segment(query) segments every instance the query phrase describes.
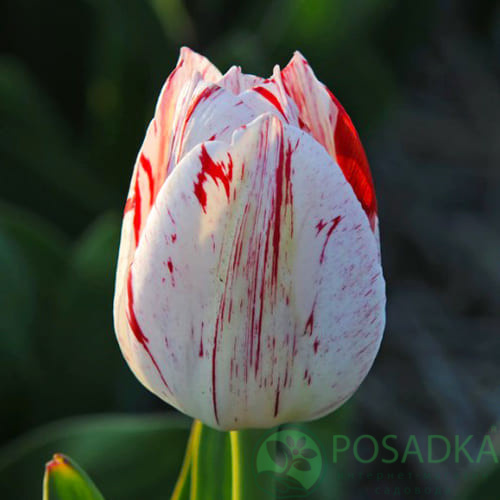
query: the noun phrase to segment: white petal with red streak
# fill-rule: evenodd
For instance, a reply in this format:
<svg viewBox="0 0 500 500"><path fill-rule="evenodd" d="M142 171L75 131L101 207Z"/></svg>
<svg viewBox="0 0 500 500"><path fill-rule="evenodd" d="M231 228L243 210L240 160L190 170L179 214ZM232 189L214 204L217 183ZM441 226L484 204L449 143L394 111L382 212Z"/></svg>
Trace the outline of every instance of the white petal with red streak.
<svg viewBox="0 0 500 500"><path fill-rule="evenodd" d="M176 166L184 155L201 142L209 140L220 140L229 143L234 130L252 121L256 116L255 112L240 98L219 85L199 81L191 92L189 88L189 105L184 109L178 111L179 117L174 136L171 158Z"/></svg>
<svg viewBox="0 0 500 500"><path fill-rule="evenodd" d="M381 339L384 322L384 284L376 245L365 214L341 171L323 149L306 134L266 114L235 134L231 145L216 141L197 146L188 153L163 185L149 217L131 268L134 312L161 374L142 345L132 338L127 348L133 360L130 364L137 376L155 393L184 412L218 428L267 427L284 422L316 418L340 405L357 388L372 364Z"/></svg>
<svg viewBox="0 0 500 500"><path fill-rule="evenodd" d="M292 125L298 126L297 115L298 117L297 107L291 98L287 96L277 83L272 79L265 80L260 84L240 94L245 103L253 109L257 115L265 113L272 113L281 120Z"/></svg>
<svg viewBox="0 0 500 500"><path fill-rule="evenodd" d="M243 92L250 89L255 86L261 84L263 78L253 75L243 73L240 66L232 66L217 83L219 85L236 95L238 95Z"/></svg>
<svg viewBox="0 0 500 500"><path fill-rule="evenodd" d="M168 172L172 171L184 154L197 144L215 137L228 142L234 130L255 118L255 114L243 101L217 85L208 83L203 78L203 74L213 80L219 80L220 74L206 59L187 49L182 49L177 68L168 79L158 103L156 115L148 128L144 142L138 155L130 187L123 223L117 271L115 297L115 328L126 359L130 356L127 339L130 334L128 325L125 319L127 306L126 277L139 239L155 198ZM201 93L208 91L213 91L205 98L200 98ZM162 113L170 115L168 121Z"/></svg>
<svg viewBox="0 0 500 500"><path fill-rule="evenodd" d="M138 241L138 237L152 205L154 199L168 173L169 156L175 123L176 109L179 103L179 96L186 85L196 83L201 78L209 82L215 82L221 79L222 75L219 71L209 60L186 47L182 47L180 53L179 59L175 69L169 76L162 89L156 108L155 115L147 130L145 139L137 158L130 185L124 217L116 283L115 301L120 302L124 285L125 273L129 266ZM149 163L150 172L145 171L145 164L140 161ZM116 318L117 325L122 322L121 318ZM123 331L123 327L117 328L118 332ZM137 217L136 211L140 212Z"/></svg>
<svg viewBox="0 0 500 500"><path fill-rule="evenodd" d="M374 186L366 156L358 135L350 118L334 95L322 83L318 81L307 61L300 53L296 52L290 62L281 72L284 86L287 92L293 99L298 107L301 128L309 132L322 145L341 167L347 179L351 184L370 221L371 226L374 233L377 225L377 211Z"/></svg>
<svg viewBox="0 0 500 500"><path fill-rule="evenodd" d="M285 68L281 72L285 87L289 95L291 96L298 107L301 119L311 132L313 136L319 143L323 145L333 158L336 158L335 153L334 130L338 112L338 108L332 100L325 88L317 79L307 61L299 52L295 52L294 56Z"/></svg>

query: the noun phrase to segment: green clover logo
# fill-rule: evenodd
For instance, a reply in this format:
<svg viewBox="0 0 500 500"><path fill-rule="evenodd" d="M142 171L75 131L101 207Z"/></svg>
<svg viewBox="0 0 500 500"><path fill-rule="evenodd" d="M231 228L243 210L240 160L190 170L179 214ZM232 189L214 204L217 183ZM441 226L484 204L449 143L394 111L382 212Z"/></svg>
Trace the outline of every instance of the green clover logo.
<svg viewBox="0 0 500 500"><path fill-rule="evenodd" d="M255 460L256 479L261 489L272 495L276 495L276 498L291 498L306 497L311 493L321 476L323 460L320 447L311 437L299 429L291 428L282 428L267 436L256 449Z"/></svg>

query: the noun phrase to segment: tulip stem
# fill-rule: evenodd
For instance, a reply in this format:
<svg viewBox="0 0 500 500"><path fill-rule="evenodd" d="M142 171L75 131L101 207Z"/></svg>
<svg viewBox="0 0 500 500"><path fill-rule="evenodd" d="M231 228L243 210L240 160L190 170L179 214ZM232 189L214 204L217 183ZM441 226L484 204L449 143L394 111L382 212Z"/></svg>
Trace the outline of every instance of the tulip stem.
<svg viewBox="0 0 500 500"><path fill-rule="evenodd" d="M255 456L256 448L262 440L262 438L269 431L254 429L245 429L247 430L231 431L229 434L231 454L231 500L253 500L263 497L263 492L258 485L257 480L257 472L255 466ZM266 498L270 499L275 498L273 491L268 489ZM272 488L271 483L268 487Z"/></svg>
<svg viewBox="0 0 500 500"><path fill-rule="evenodd" d="M195 420L192 426L184 460L171 500L254 500L260 497L261 493L257 486L253 455L255 446L261 435L261 431L250 430L223 432L212 429Z"/></svg>
<svg viewBox="0 0 500 500"><path fill-rule="evenodd" d="M232 468L232 500L240 500L241 496L241 479L240 468L243 457L241 457L240 442L240 435L238 431L230 431L231 456Z"/></svg>
<svg viewBox="0 0 500 500"><path fill-rule="evenodd" d="M180 500L186 498L190 490L190 479L193 462L193 455L198 451L201 432L202 424L199 420L195 420L192 425L190 434L184 459L179 476L172 495L171 500Z"/></svg>

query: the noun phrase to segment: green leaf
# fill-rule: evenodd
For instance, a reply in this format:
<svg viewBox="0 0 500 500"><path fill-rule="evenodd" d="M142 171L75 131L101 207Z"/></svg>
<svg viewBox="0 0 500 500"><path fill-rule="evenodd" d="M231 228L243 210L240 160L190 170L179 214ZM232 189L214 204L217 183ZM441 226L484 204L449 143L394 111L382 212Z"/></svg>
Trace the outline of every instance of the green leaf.
<svg viewBox="0 0 500 500"><path fill-rule="evenodd" d="M179 472L188 436L190 420L172 413L162 416L97 416L60 421L43 427L22 437L0 450L0 489L2 500L34 499L40 497L40 483L43 464L57 449L74 458L95 481L105 498L113 500L165 500L170 496Z"/></svg>
<svg viewBox="0 0 500 500"><path fill-rule="evenodd" d="M61 454L55 454L52 460L46 464L43 488L43 500L104 500L104 498L98 490L88 475L74 462L66 456Z"/></svg>

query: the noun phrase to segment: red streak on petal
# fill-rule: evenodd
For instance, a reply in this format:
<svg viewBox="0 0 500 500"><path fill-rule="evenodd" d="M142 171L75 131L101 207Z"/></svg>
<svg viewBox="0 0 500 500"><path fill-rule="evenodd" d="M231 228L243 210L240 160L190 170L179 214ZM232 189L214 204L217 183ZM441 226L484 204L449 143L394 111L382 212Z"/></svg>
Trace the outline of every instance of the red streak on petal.
<svg viewBox="0 0 500 500"><path fill-rule="evenodd" d="M188 109L186 113L180 134L180 140L179 144L182 145L184 144L184 138L186 131L187 126L191 118L197 107L202 101L206 100L213 94L221 90L221 88L216 85L210 85L201 91L194 99ZM213 135L209 140L210 142L216 137ZM177 156L177 161L179 161L179 156Z"/></svg>
<svg viewBox="0 0 500 500"><path fill-rule="evenodd" d="M273 246L272 281L276 287L278 276L278 268L279 260L282 219L286 212L286 205L292 205L293 199L291 180L291 160L292 150L289 144L285 155L283 141L281 141L280 146L279 159L276 171L276 193L274 201L274 217L273 238L272 242ZM293 235L293 225L291 231ZM293 215L291 218L293 223Z"/></svg>
<svg viewBox="0 0 500 500"><path fill-rule="evenodd" d="M333 232L336 228L342 219L342 216L338 216L333 219L330 222L331 225L327 232L320 257L320 265L324 262L325 253L328 242ZM318 235L326 225L322 220L316 226L317 230Z"/></svg>
<svg viewBox="0 0 500 500"><path fill-rule="evenodd" d="M126 215L127 213L135 208L135 198L133 197L128 199L127 198L126 203L124 209L123 215Z"/></svg>
<svg viewBox="0 0 500 500"><path fill-rule="evenodd" d="M330 90L325 87L338 109L338 114L334 137L337 161L368 217L372 230L375 230L375 223L377 211L377 205L373 180L366 155L358 134L350 118L344 108Z"/></svg>
<svg viewBox="0 0 500 500"><path fill-rule="evenodd" d="M169 209L167 209L167 213L173 225L174 224L175 226L175 221Z"/></svg>
<svg viewBox="0 0 500 500"><path fill-rule="evenodd" d="M279 407L280 394L279 379L278 382L278 387L276 391L275 401L274 410L274 417L276 417L278 415Z"/></svg>
<svg viewBox="0 0 500 500"><path fill-rule="evenodd" d="M142 209L141 202L141 195L139 181L139 171L138 169L136 176L134 191L134 197L135 201L134 210L134 217L133 222L135 242L136 246L138 245L139 241L140 232L141 226L141 213Z"/></svg>
<svg viewBox="0 0 500 500"><path fill-rule="evenodd" d="M303 130L311 134L311 130L310 129L300 117L299 115L298 119L299 127Z"/></svg>
<svg viewBox="0 0 500 500"><path fill-rule="evenodd" d="M174 270L174 266L172 261L170 257L167 262L167 266L169 271L171 275L171 283L174 288L175 286L175 280L173 272Z"/></svg>
<svg viewBox="0 0 500 500"><path fill-rule="evenodd" d="M309 335L310 336L311 336L313 331L314 325L314 305L313 308L307 321L305 327L305 331L304 333Z"/></svg>
<svg viewBox="0 0 500 500"><path fill-rule="evenodd" d="M259 294L260 304L258 321L257 332L257 345L255 367L255 376L257 376L259 366L261 347L262 327L264 306L265 300L265 273L261 279L261 285ZM264 254L264 266L267 261L268 247L268 239L266 239L266 242ZM253 323L255 308L252 308L252 334L251 339L253 348ZM257 273L255 273L254 282L254 289L256 289L257 279ZM258 250L257 256L261 255L260 254L260 241L259 239ZM259 261L258 259L255 267L256 271L259 267Z"/></svg>
<svg viewBox="0 0 500 500"><path fill-rule="evenodd" d="M177 238L176 232L175 234L174 232L171 236L172 243L175 243Z"/></svg>
<svg viewBox="0 0 500 500"><path fill-rule="evenodd" d="M283 116L286 120L286 116L281 104L277 97L270 91L267 89L263 87L255 87L251 90L253 90L258 93L272 104Z"/></svg>
<svg viewBox="0 0 500 500"><path fill-rule="evenodd" d="M150 358L162 381L166 388L170 390L168 385L159 367L148 346L149 340L142 331L137 319L134 308L134 304L132 282L132 274L129 270L127 281L128 308L127 313L127 319L130 327L136 339L142 346Z"/></svg>
<svg viewBox="0 0 500 500"><path fill-rule="evenodd" d="M207 86L202 92L200 92L191 104L186 114L183 128L182 135L183 136L188 122L191 118L196 108L202 101L207 100L210 96L219 91L223 89L215 85Z"/></svg>
<svg viewBox="0 0 500 500"><path fill-rule="evenodd" d="M203 358L204 349L203 344L203 339L201 336L200 339L199 353L198 353L200 358Z"/></svg>
<svg viewBox="0 0 500 500"><path fill-rule="evenodd" d="M316 338L313 344L314 352L316 354L317 354L319 345L319 340L320 339Z"/></svg>
<svg viewBox="0 0 500 500"><path fill-rule="evenodd" d="M317 232L317 236L327 224L326 222L325 222L321 219L316 226Z"/></svg>
<svg viewBox="0 0 500 500"><path fill-rule="evenodd" d="M150 161L149 161L142 152L139 158L140 166L137 170L134 187L133 205L128 206L128 200L125 209L125 213L133 207L134 211L134 217L133 221L135 244L138 245L142 223L142 204L143 200L140 185L140 177L143 170L146 174L148 179L150 195L149 198L149 205L152 206L154 199L154 183L152 169Z"/></svg>
<svg viewBox="0 0 500 500"><path fill-rule="evenodd" d="M217 403L216 384L216 359L218 338L219 322L219 318L217 318L216 323L215 329L214 342L212 352L212 400L214 411L214 416L217 423L219 423Z"/></svg>
<svg viewBox="0 0 500 500"><path fill-rule="evenodd" d="M152 206L154 201L154 183L151 163L148 158L147 159L143 153L141 153L140 158L140 163L148 178L150 195L150 206Z"/></svg>
<svg viewBox="0 0 500 500"><path fill-rule="evenodd" d="M197 176L197 181L194 185L194 192L205 213L206 213L207 196L203 186L207 179L207 175L211 177L218 187L220 181L224 188L229 202L230 200L230 183L232 179L232 174L233 166L231 154L227 154L229 159L227 165L222 162L217 163L212 160L208 153L204 144L201 145L201 153L199 158L201 163L201 170Z"/></svg>

